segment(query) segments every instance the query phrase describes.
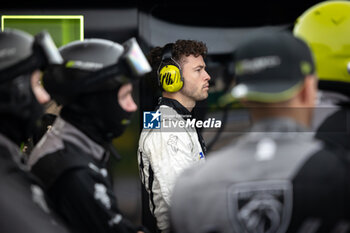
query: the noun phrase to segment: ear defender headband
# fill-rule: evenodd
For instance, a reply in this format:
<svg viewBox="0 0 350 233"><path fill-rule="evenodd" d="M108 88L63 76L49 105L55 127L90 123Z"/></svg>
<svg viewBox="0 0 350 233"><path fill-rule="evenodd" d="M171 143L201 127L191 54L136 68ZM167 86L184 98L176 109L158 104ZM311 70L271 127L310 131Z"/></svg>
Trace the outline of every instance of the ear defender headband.
<svg viewBox="0 0 350 233"><path fill-rule="evenodd" d="M159 85L164 91L173 93L179 91L183 87L184 83L179 63L175 61L172 57L173 42L165 45L163 49L162 58L161 62L157 71L158 83Z"/></svg>

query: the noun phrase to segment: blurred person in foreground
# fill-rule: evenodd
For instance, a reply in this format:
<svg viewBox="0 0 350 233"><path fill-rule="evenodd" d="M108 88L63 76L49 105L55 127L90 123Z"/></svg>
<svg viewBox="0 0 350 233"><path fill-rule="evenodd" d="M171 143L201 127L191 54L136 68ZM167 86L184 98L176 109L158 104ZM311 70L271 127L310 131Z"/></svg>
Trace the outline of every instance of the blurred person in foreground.
<svg viewBox="0 0 350 233"><path fill-rule="evenodd" d="M232 232L236 233L249 232L288 232L349 232L349 209L350 191L349 167L323 143L314 139L314 134L310 131L311 121L317 93L317 82L312 55L308 47L305 43L288 32L267 31L254 34L238 47L235 53L235 61L236 86L231 90L231 95L240 100L249 109L253 123L251 130L236 143L212 154L205 164L200 168L185 171L176 183L172 199L171 218L175 231L183 233L192 232Z"/></svg>
<svg viewBox="0 0 350 233"><path fill-rule="evenodd" d="M65 62L64 64L53 67L45 72L43 78L44 87L50 94L55 101L63 106L59 115L50 129L37 144L30 155L29 162L31 172L41 179L55 208L75 231L84 233L115 232L121 233L132 232L148 232L145 228L135 226L123 216L118 207L117 200L112 185L111 177L107 169L107 162L111 156L118 156L112 143L113 139L121 135L130 121L131 115L137 108L132 96L133 85L139 78L152 69L148 63L135 39L130 39L122 45L103 39L88 39L88 40L72 42L60 48L60 52Z"/></svg>
<svg viewBox="0 0 350 233"><path fill-rule="evenodd" d="M30 174L28 168L25 163L26 157L20 152L20 145L24 142L31 136L38 124L41 114L43 114L43 104L49 101L50 97L40 84L41 72L46 69L53 63L58 64L62 59L49 34L45 32L39 33L34 37L27 33L19 30L10 29L0 32L0 191L0 226L1 232L21 233L24 232L32 233L37 232L52 232L59 233L68 232L61 223L54 215L47 202L42 189L40 182Z"/></svg>

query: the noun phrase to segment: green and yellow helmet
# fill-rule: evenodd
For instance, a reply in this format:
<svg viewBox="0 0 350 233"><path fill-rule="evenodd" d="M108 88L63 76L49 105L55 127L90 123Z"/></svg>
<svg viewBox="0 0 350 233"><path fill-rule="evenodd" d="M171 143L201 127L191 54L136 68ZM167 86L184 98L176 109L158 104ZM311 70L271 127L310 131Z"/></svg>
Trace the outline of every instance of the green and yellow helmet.
<svg viewBox="0 0 350 233"><path fill-rule="evenodd" d="M306 41L311 48L314 54L318 76L320 80L332 84L341 82L341 84L348 83L350 84L350 1L326 1L313 6L304 12L296 21L293 32L295 36L299 37Z"/></svg>

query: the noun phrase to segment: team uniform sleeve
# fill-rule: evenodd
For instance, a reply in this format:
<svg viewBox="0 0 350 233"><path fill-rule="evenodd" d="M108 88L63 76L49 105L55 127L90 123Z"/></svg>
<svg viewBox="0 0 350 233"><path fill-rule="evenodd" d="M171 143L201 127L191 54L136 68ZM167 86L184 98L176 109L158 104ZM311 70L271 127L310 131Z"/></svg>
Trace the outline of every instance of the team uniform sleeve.
<svg viewBox="0 0 350 233"><path fill-rule="evenodd" d="M78 232L93 233L99 232L112 233L112 232L125 233L137 232L139 230L147 231L145 229L134 227L132 223L123 217L117 206L116 198L108 178L88 168L78 169L67 172L64 176L59 179L53 187L49 191L49 195L58 210L69 224L71 226Z"/></svg>

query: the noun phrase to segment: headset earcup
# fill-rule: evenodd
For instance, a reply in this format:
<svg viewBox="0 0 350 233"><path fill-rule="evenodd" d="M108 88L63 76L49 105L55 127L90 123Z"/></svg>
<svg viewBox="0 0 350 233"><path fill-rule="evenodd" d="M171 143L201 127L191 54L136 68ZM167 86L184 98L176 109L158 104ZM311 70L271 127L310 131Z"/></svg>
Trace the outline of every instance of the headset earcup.
<svg viewBox="0 0 350 233"><path fill-rule="evenodd" d="M165 65L160 69L159 74L159 82L164 91L169 92L176 92L180 90L183 86L183 81L180 70L177 66L173 65Z"/></svg>

